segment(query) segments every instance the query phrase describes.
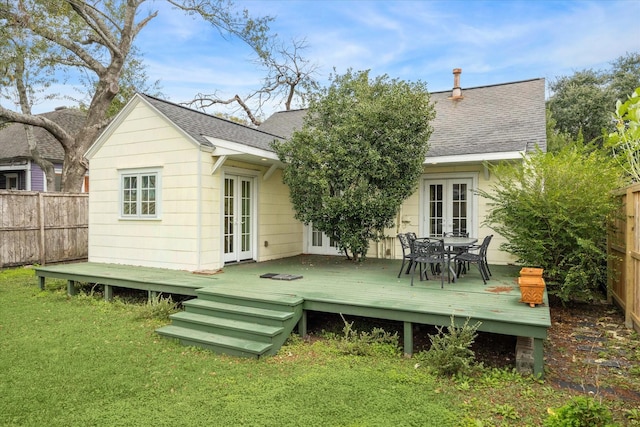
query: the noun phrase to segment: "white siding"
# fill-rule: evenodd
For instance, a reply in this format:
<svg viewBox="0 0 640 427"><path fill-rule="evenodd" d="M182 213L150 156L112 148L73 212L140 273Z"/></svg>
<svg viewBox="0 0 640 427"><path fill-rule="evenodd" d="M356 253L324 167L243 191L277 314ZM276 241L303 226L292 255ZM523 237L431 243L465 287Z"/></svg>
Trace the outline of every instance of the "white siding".
<svg viewBox="0 0 640 427"><path fill-rule="evenodd" d="M197 219L198 205L198 160L200 155L210 162L210 156L203 156L199 148L151 110L141 101L113 132L91 159L91 178L89 229L89 260L95 262L114 263L189 270L217 267L217 265L201 265L198 254L198 223ZM160 168L162 179L161 197L162 209L161 218L154 220L127 220L119 218L120 183L118 170L135 168Z"/></svg>
<svg viewBox="0 0 640 427"><path fill-rule="evenodd" d="M266 182L260 177L259 187L260 191L259 198L259 261L263 261L302 254L303 248L303 224L294 218L294 211L289 199L289 189L282 181L282 171L278 169Z"/></svg>
<svg viewBox="0 0 640 427"><path fill-rule="evenodd" d="M89 260L95 262L113 263L188 270L213 270L223 267L222 228L222 169L211 175L212 166L217 158L199 147L141 101L128 114L94 153L90 161ZM289 191L282 181L282 171L278 170L266 180L262 179L268 166L243 163L228 159L223 168L234 168L255 177L257 221L255 257L258 262L302 254L304 226L294 218L294 211L289 199ZM160 194L162 210L160 219L126 220L119 217L120 189L119 170L154 167L160 170L162 186ZM412 231L420 233L421 198L419 189L402 205L394 226L386 231L389 237L378 243L372 242L368 256L399 259L402 253L396 238L396 233ZM477 196L477 237L481 239L488 234L495 234L487 257L490 263L504 264L514 262L513 256L498 250L504 239L482 224L487 211L487 201ZM483 190L490 189L493 177L486 180L481 164L449 167L427 166L421 180L432 174L465 174L476 176L478 187Z"/></svg>
<svg viewBox="0 0 640 427"><path fill-rule="evenodd" d="M387 229L387 235L393 239L393 243L388 241L381 243L378 247L391 248L391 258L401 259L402 252L398 239L394 237L399 233L414 232L420 236L420 199L418 190L403 203L397 219L395 229ZM493 230L483 224L488 210L487 200L476 195L477 201L476 223L478 232L477 236L480 243L485 236L490 234L494 235L489 248L487 256L489 263L496 264L506 264L515 263L515 258L510 254L499 250L500 244L506 240ZM466 166L441 167L427 166L421 180L428 178L430 174L465 174L465 173L478 175L478 189L488 191L495 180L491 175L488 180L485 178L483 165L468 165ZM386 252L378 250L387 257ZM370 249L370 256L375 256Z"/></svg>

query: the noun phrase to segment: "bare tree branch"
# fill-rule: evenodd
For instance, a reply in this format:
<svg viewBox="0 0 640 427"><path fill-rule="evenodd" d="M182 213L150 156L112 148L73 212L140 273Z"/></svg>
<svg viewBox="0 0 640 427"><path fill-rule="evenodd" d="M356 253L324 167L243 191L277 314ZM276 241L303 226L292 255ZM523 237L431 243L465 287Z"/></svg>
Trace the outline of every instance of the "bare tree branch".
<svg viewBox="0 0 640 427"><path fill-rule="evenodd" d="M292 40L291 45L273 43L256 52L257 56L255 62L265 68L267 74L263 79L262 87L242 97L236 94L233 98L220 98L217 92L210 94L199 93L193 100L185 104L199 109L203 111L215 105L228 105L237 104L244 112L254 125L258 125L262 122L256 117L262 113L265 105L273 100L277 103L282 103L286 111L291 110L295 99L304 107L309 94L318 88L318 84L314 77L319 67L302 57L302 51L308 47L306 40Z"/></svg>
<svg viewBox="0 0 640 427"><path fill-rule="evenodd" d="M84 126L72 135L55 123L41 116L15 112L0 106L0 123L13 122L45 128L62 144L65 152L62 181L63 191L80 191L87 166L84 154L108 121L114 99L117 105L124 105L125 100L116 98L121 94L120 82L128 66L136 67L135 61L127 62L135 53L134 39L159 12L153 11L144 16L138 16L143 0L0 0L0 46L3 50L11 33L19 34L31 43L42 43L43 47L31 58L42 73L46 69L68 70L72 67L80 73L82 84L86 83L87 95L91 100L86 108L87 115ZM261 52L269 41L268 24L273 18L251 18L246 11L236 13L230 0L166 0L172 5L189 14L204 18L223 34L236 36L248 43L257 52ZM0 89L7 92L7 86L14 86L12 64L6 66L0 62L0 67L4 75L0 75ZM0 60L16 61L16 56L2 50L0 54ZM126 88L125 93L134 94L134 85Z"/></svg>

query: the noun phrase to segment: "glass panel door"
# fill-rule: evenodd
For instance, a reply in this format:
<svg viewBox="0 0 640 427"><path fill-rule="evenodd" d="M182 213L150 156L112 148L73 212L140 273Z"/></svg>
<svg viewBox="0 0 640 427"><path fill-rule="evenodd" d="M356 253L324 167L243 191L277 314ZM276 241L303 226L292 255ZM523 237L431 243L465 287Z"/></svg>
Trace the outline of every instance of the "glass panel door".
<svg viewBox="0 0 640 427"><path fill-rule="evenodd" d="M329 237L315 228L311 225L306 226L307 234L308 247L306 252L310 254L333 255L339 255L342 253L338 248L337 243L334 239Z"/></svg>
<svg viewBox="0 0 640 427"><path fill-rule="evenodd" d="M444 232L471 233L472 217L470 198L470 191L472 187L472 179L460 178L459 179L425 180L424 190L425 216L423 220L423 229L426 235L433 237L440 237Z"/></svg>
<svg viewBox="0 0 640 427"><path fill-rule="evenodd" d="M444 230L444 216L445 212L444 205L444 190L445 184L441 182L431 182L428 186L428 220L427 236L441 236Z"/></svg>
<svg viewBox="0 0 640 427"><path fill-rule="evenodd" d="M224 262L236 262L244 260L249 260L254 258L253 247L253 241L254 213L255 209L253 199L253 178L230 175L225 175L224 182L223 209L223 234Z"/></svg>

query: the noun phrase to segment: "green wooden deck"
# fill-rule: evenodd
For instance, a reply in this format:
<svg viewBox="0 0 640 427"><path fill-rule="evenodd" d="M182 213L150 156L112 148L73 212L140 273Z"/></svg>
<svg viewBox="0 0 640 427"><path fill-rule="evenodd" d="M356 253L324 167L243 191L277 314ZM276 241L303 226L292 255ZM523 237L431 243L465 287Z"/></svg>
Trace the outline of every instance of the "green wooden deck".
<svg viewBox="0 0 640 427"><path fill-rule="evenodd" d="M105 285L105 297L111 297L111 285L157 292L196 295L196 289L214 287L219 292L226 290L231 293L241 291L259 295L288 295L303 298L303 311L338 313L404 322L405 352L411 354L413 346L413 324L450 325L452 315L460 325L469 317L471 323L482 322L478 330L532 339L535 374L543 374L543 341L551 324L547 295L544 304L533 308L521 302L517 279L519 268L511 266L491 266L493 276L485 287L475 266L471 266L470 272L453 283L448 283L441 289L439 280L415 280L414 286L410 286L410 276L404 274L397 279L401 261L371 259L357 265L340 257L298 256L274 261L227 266L219 274L203 275L180 271L118 265L83 263L59 265L35 268L42 289L46 276L69 280L69 291L73 291L73 282L101 283ZM289 281L260 278L265 273L302 275L301 279ZM304 313L299 326L301 333L306 333L306 317Z"/></svg>

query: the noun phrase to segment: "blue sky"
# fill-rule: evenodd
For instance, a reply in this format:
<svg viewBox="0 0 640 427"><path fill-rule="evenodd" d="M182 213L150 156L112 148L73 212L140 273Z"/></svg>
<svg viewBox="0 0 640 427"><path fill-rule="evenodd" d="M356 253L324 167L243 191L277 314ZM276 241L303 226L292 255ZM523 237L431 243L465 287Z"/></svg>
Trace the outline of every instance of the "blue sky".
<svg viewBox="0 0 640 427"><path fill-rule="evenodd" d="M371 76L386 74L393 78L426 82L430 91L450 90L453 83L452 68L462 68L461 87L466 88L543 77L548 81L584 69L607 69L611 61L627 53L640 51L640 0L603 1L406 1L235 1L236 6L248 9L252 15L270 15L276 17L270 28L284 41L305 38L309 46L302 55L319 67L317 78L324 85L333 69L340 73L350 68L357 70L371 69ZM142 12L148 8L159 9L159 14L140 34L137 40L152 80L160 80L164 97L174 102L188 101L198 93L217 93L222 97L241 96L259 87L265 73L252 62L251 50L236 40L226 40L207 24L183 15L160 2L143 4Z"/></svg>

